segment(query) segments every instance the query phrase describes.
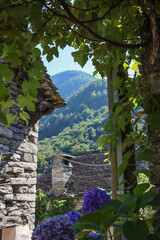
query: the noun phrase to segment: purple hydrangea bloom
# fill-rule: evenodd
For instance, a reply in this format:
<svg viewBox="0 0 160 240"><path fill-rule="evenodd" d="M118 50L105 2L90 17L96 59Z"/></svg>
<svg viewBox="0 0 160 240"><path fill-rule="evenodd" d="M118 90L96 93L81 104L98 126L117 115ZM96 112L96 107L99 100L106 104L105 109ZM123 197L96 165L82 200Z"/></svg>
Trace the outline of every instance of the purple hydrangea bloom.
<svg viewBox="0 0 160 240"><path fill-rule="evenodd" d="M70 229L70 227L73 223L73 221L69 218L67 214L60 216L55 216L52 218L48 218L44 220L38 225L36 229L33 233L32 236L32 240L71 240L75 240L74 234L77 232L78 232L78 230Z"/></svg>
<svg viewBox="0 0 160 240"><path fill-rule="evenodd" d="M71 211L67 213L68 216L70 220L74 223L76 223L74 222L82 216L82 214L80 212L76 211Z"/></svg>
<svg viewBox="0 0 160 240"><path fill-rule="evenodd" d="M83 199L82 210L83 214L86 214L90 212L93 212L98 209L107 201L111 200L110 196L109 196L105 190L97 189L93 189L89 191L84 195Z"/></svg>
<svg viewBox="0 0 160 240"><path fill-rule="evenodd" d="M87 237L87 238L92 237L94 239L99 239L97 238L101 237L101 235L96 233L90 233ZM102 239L105 240L105 238Z"/></svg>

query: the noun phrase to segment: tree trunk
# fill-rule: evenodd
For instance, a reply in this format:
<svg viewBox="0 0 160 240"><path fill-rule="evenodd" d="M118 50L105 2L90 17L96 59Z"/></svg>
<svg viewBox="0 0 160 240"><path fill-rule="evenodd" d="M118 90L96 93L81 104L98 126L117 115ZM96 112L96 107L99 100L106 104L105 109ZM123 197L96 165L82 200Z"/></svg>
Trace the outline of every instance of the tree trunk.
<svg viewBox="0 0 160 240"><path fill-rule="evenodd" d="M132 154L128 161L128 164L124 172L124 178L126 181L124 188L125 189L125 193L133 194L135 188L137 184L136 176L132 173L136 170L135 151L135 147L133 143L131 146L127 147L123 153L123 155L131 150ZM131 131L133 131L131 124L132 117L131 113L132 109L131 107L128 111L128 115L129 121L127 125L125 126L125 130L123 133L121 130L121 141L123 142L127 135L128 133L129 135ZM122 69L121 65L119 68L118 76L122 79L123 79L122 86L123 88L125 85L125 81L129 80L128 79L128 73ZM126 99L123 101L127 102L128 100L128 98L126 98L127 94L127 89L125 89L124 94L120 96L120 100ZM128 110L128 105L127 108Z"/></svg>
<svg viewBox="0 0 160 240"><path fill-rule="evenodd" d="M148 99L145 105L145 112L152 117L151 124L150 122L148 136L151 148L153 150L154 154L154 158L152 163L150 167L150 182L155 185L154 190L158 193L160 193L160 47L157 55L153 64L149 63L150 49L147 49L143 57L142 58L142 69L141 67L142 78L141 87L142 85L147 83L149 88L148 89L148 93L144 92L144 97L148 95ZM155 226L157 225L155 224L160 222L160 205L154 217L154 226ZM157 229L155 228L156 231L160 231L160 227Z"/></svg>
<svg viewBox="0 0 160 240"><path fill-rule="evenodd" d="M114 199L114 201L117 197L117 193L118 179L118 172L117 157L117 153L116 146L111 145L111 174L112 190L112 199ZM112 80L112 72L111 70L109 76L107 76L107 80L108 94L108 104L110 116L111 119L112 117L111 112L114 102L114 96Z"/></svg>

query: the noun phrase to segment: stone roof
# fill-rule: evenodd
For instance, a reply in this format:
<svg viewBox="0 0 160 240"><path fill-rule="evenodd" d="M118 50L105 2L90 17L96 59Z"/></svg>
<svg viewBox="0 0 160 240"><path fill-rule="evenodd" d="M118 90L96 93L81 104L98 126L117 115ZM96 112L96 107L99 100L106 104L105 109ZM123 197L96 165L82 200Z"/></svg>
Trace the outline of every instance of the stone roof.
<svg viewBox="0 0 160 240"><path fill-rule="evenodd" d="M40 80L40 85L42 86L38 89L38 94L37 96L38 100L35 104L35 112L32 112L28 111L31 118L30 120L30 124L33 124L37 122L42 116L50 114L56 109L65 106L66 104L64 100L60 95L57 88L52 81L49 75L45 69L43 72L43 80ZM11 96L12 94L13 99L15 99L15 87L18 94L23 94L22 91L22 84L24 79L29 81L29 78L28 73L23 70L23 67L19 72L19 68L12 68L12 69L15 73L14 79L9 83L6 86L10 87L11 91ZM0 56L0 64L5 64L4 60Z"/></svg>
<svg viewBox="0 0 160 240"><path fill-rule="evenodd" d="M106 157L106 155L104 155L104 151L92 151L90 152L82 153L78 155L74 155L72 156L67 154L67 155L63 153L59 153L60 156L63 156L65 161L70 160L73 167L72 168L72 173L70 181L67 183L67 187L66 190L62 196L69 195L74 195L75 197L79 197L81 198L84 194L86 192L91 189L100 187L109 191L111 190L111 173L110 166L106 164L103 166L97 166L100 164L104 164L104 161ZM37 189L41 188L44 192L46 192L51 190L53 185L52 180L52 168L54 164L54 154L53 156L53 162L43 173L38 179L37 182ZM57 156L58 154L57 152L55 155ZM85 164L87 165L83 165L83 163ZM93 166L89 165L93 164Z"/></svg>
<svg viewBox="0 0 160 240"><path fill-rule="evenodd" d="M64 107L66 104L63 98L61 98L61 97L58 91L57 91L58 89L54 84L51 79L49 75L45 72L43 74L44 76L43 80L40 81L41 86L39 90L38 88L38 102L35 104L36 110L33 114L33 112L30 112L31 119L33 119L29 122L33 123L37 122L42 116L50 114L56 109L59 108Z"/></svg>
<svg viewBox="0 0 160 240"><path fill-rule="evenodd" d="M72 170L72 184L68 187L67 192L69 194L74 194L75 196L79 196L81 197L88 191L95 188L102 188L108 191L111 191L111 170L110 165L104 163L104 160L107 158L105 154L104 156L105 151L93 151L89 152L82 153L78 154L73 156L75 156L74 161L77 162L75 161L86 164L89 166L75 163L72 162L73 169ZM93 164L93 167L88 164ZM104 166L100 165L104 164Z"/></svg>

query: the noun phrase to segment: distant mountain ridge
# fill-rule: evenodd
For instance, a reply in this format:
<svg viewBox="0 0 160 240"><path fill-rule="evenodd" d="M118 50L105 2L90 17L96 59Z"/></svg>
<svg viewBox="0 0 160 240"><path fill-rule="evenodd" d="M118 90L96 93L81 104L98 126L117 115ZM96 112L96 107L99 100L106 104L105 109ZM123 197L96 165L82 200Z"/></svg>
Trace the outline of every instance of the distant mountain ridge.
<svg viewBox="0 0 160 240"><path fill-rule="evenodd" d="M51 78L53 82L59 90L59 92L62 98L67 99L65 98L71 97L71 95L77 91L82 87L84 87L96 80L96 78L92 76L92 75L82 71L72 70L68 70L51 76Z"/></svg>

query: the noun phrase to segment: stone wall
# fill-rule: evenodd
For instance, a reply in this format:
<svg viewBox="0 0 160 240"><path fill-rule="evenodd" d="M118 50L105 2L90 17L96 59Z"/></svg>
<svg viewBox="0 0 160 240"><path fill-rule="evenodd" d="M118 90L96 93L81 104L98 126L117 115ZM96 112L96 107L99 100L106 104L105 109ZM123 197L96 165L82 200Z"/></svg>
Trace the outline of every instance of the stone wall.
<svg viewBox="0 0 160 240"><path fill-rule="evenodd" d="M37 121L44 115L52 113L54 109L65 106L66 104L57 91L56 87L44 69L43 76L43 80L40 80L40 88L38 89L37 100L35 104L35 111L33 112L27 111L30 117L28 127L23 120L15 120L14 124L5 129L1 123L0 126L0 230L0 240L29 240L31 236L31 232L34 227L34 222L36 187L36 177L37 155L37 148L38 128ZM29 80L29 75L24 71L23 67L14 69L14 77L11 82L6 84L10 91L11 99L13 99L14 103L8 111L13 115L20 115L21 111L17 102L17 96L22 94L23 96L22 85L24 80ZM0 58L0 64L6 64L1 57ZM6 113L7 109L3 109L4 113ZM8 233L12 231L12 234Z"/></svg>
<svg viewBox="0 0 160 240"><path fill-rule="evenodd" d="M37 155L37 147L38 129L38 125L36 124L32 126L26 126L25 121L19 120L12 125L6 129L0 123L0 152L1 156L0 169L0 228L12 227L19 225L27 226L29 233L34 227L35 200L36 186L36 177ZM27 240L31 238L30 237L27 231L22 235L26 234L26 238L22 238Z"/></svg>

